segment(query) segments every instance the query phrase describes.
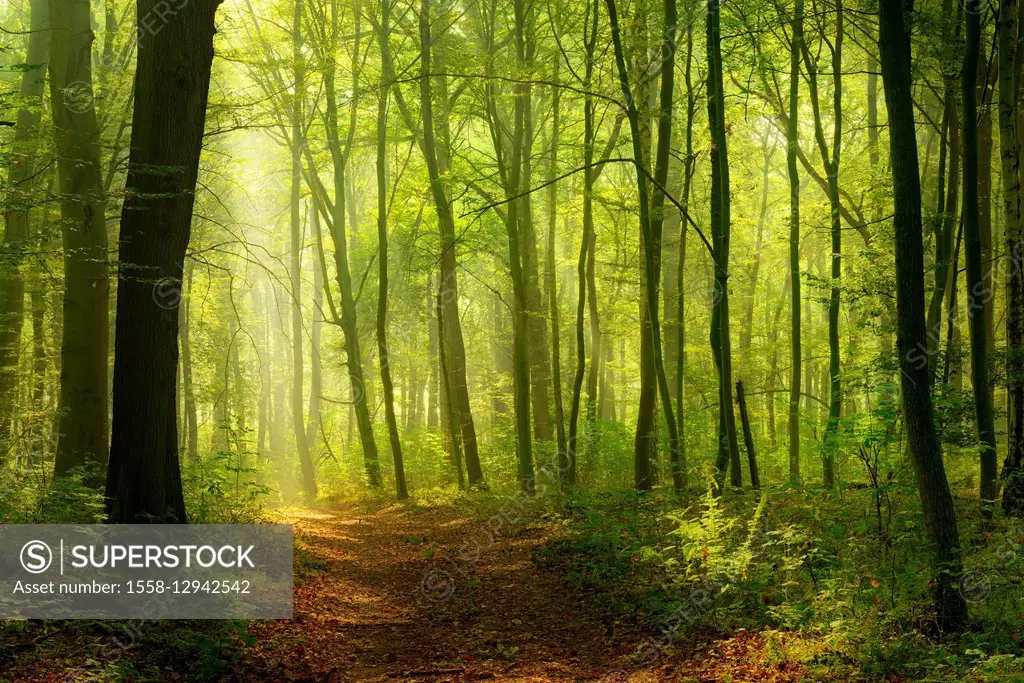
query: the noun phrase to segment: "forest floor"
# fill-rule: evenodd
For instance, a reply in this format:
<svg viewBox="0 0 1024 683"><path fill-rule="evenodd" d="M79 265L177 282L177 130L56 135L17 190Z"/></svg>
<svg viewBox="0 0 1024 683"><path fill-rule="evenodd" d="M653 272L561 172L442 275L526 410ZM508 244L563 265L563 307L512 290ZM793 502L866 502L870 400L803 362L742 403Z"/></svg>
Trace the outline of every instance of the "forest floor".
<svg viewBox="0 0 1024 683"><path fill-rule="evenodd" d="M671 658L637 656L650 634L599 609L586 596L566 589L561 577L537 567L533 554L559 530L554 524L532 523L490 533L477 514L449 506L426 508L393 506L369 512L352 505L319 512L304 511L294 520L301 545L293 621L255 622L249 632L257 640L240 678L288 681L665 681L800 681L806 672L767 663L764 642L757 634L703 635L673 645ZM473 537L491 540L474 544Z"/></svg>
<svg viewBox="0 0 1024 683"><path fill-rule="evenodd" d="M602 609L597 598L566 587L563 572L535 563L536 552L562 532L561 525L523 516L495 529L477 506L453 505L423 506L344 503L319 509L290 511L283 520L295 524L297 543L294 619L287 621L218 622L214 621L126 622L0 621L0 682L141 681L248 681L319 683L350 681L581 681L686 682L822 680L790 658L778 657L778 641L756 632L683 631L666 640L663 653L649 648L653 632Z"/></svg>

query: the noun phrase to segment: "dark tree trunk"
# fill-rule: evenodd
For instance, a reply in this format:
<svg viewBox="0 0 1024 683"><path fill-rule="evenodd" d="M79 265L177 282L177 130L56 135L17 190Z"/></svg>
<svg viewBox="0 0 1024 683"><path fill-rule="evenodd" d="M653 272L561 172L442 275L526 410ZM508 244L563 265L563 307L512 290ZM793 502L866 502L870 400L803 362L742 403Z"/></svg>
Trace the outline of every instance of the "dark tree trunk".
<svg viewBox="0 0 1024 683"><path fill-rule="evenodd" d="M910 450L927 530L936 554L935 602L941 629L954 631L967 625L967 606L957 588L962 571L962 559L956 518L935 428L927 363L914 362L915 354L927 349L924 309L924 273L920 181L912 94L910 33L905 18L913 15L913 3L901 0L881 0L879 10L879 48L884 90L890 125L890 150L894 196L894 217L898 340L904 413Z"/></svg>
<svg viewBox="0 0 1024 683"><path fill-rule="evenodd" d="M748 459L749 474L752 488L756 489L760 488L760 482L753 436L748 415L743 382L739 380L736 384L736 400L740 415L744 439L744 443Z"/></svg>
<svg viewBox="0 0 1024 683"><path fill-rule="evenodd" d="M180 473L175 414L175 379L178 357L178 317L175 309L159 305L153 283L181 283L185 253L189 239L213 55L214 18L219 0L193 0L168 21L162 31L151 34L138 46L138 64L135 81L134 118L125 203L121 220L113 395L113 430L106 490L109 521L117 523L152 521L186 522ZM159 0L139 0L138 15L140 21L152 13Z"/></svg>
<svg viewBox="0 0 1024 683"><path fill-rule="evenodd" d="M985 317L981 301L992 284L983 280L979 204L979 170L977 114L977 88L981 33L980 7L969 7L966 13L966 46L962 76L963 122L965 259L967 272L967 286L970 293L968 312L970 331L972 379L980 450L980 498L983 510L990 514L998 496L997 467L993 405L989 381L988 346Z"/></svg>

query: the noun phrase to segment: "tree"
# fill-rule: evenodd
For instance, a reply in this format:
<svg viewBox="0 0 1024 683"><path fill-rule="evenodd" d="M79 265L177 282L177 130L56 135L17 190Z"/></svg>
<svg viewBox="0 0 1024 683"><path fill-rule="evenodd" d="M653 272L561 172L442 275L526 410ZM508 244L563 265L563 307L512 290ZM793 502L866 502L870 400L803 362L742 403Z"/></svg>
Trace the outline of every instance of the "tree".
<svg viewBox="0 0 1024 683"><path fill-rule="evenodd" d="M990 513L998 495L997 469L994 418L991 392L989 386L988 341L982 300L987 298L991 283L984 280L982 268L981 235L979 204L979 158L977 116L977 82L981 34L981 7L968 7L966 13L966 46L962 78L963 120L964 196L963 218L966 247L967 284L969 295L968 316L970 324L972 381L980 449L980 497L983 508Z"/></svg>
<svg viewBox="0 0 1024 683"><path fill-rule="evenodd" d="M220 0L193 0L167 21L162 30L148 34L140 44L134 90L134 111L126 195L120 231L117 311L115 329L112 438L106 488L108 520L115 523L187 521L180 472L175 405L175 380L178 358L178 313L154 297L154 286L181 285L185 255L189 241L213 57L214 18ZM153 11L159 0L139 0L139 31L146 30L142 20Z"/></svg>
<svg viewBox="0 0 1024 683"><path fill-rule="evenodd" d="M1007 514L1024 517L1024 264L1021 257L1024 252L1024 225L1021 208L1021 146L1017 98L1021 58L1018 48L1018 0L1003 0L999 5L998 36L998 84L999 88L998 115L1000 138L1000 167L1003 192L1003 218L1005 234L1005 252L1008 256L1006 291L1007 297L1006 330L1007 350L1006 371L1008 392L1007 423L1007 452L1003 470L1004 485L1002 504Z"/></svg>
<svg viewBox="0 0 1024 683"><path fill-rule="evenodd" d="M651 224L647 181L649 172L646 168L641 140L638 110L633 94L625 61L615 0L606 1L620 85L625 100L632 141L633 163L636 172L639 209L639 222L644 254L644 270L643 281L650 323L651 346L658 387L669 433L670 455L674 471L674 481L678 482L677 488L682 488L678 435L672 401L663 359L657 288L660 271L656 255L657 245ZM639 431L639 421L635 449L638 453L643 447L644 434ZM662 116L671 116L663 110ZM666 49L674 50L674 44ZM643 490L645 486L637 486Z"/></svg>
<svg viewBox="0 0 1024 683"><path fill-rule="evenodd" d="M945 630L955 631L965 627L967 620L967 606L957 584L962 572L962 561L956 516L936 433L927 364L916 362L912 351L927 348L924 314L924 275L920 178L911 86L911 43L906 18L914 13L912 0L881 0L879 7L879 50L884 92L889 119L894 210L897 317L899 356L904 411L911 457L926 525L936 558L935 603L940 625Z"/></svg>
<svg viewBox="0 0 1024 683"><path fill-rule="evenodd" d="M788 424L789 446L789 483L795 486L800 486L800 411L802 350L801 345L801 285L800 262L800 182L797 158L799 127L799 100L800 58L803 48L803 0L795 0L795 7L791 23L790 76L787 130L787 173L790 191L789 260L791 323L791 343L790 347L791 367Z"/></svg>
<svg viewBox="0 0 1024 683"><path fill-rule="evenodd" d="M107 451L108 425L108 331L109 281L107 270L107 233L100 162L99 131L93 96L91 57L92 33L88 0L50 0L51 54L49 65L51 112L53 118L60 194L65 266L58 435L55 472L59 477L80 466L93 471L104 463ZM89 480L99 482L94 472ZM135 274L146 279L150 274Z"/></svg>
<svg viewBox="0 0 1024 683"><path fill-rule="evenodd" d="M395 471L396 497L400 500L408 499L408 490L405 475L401 443L394 406L394 394L390 363L390 351L387 340L388 278L389 257L388 250L388 182L387 149L388 93L389 84L382 82L378 95L376 141L377 222L379 250L378 267L378 291L376 325L376 333L381 377L384 393L385 414ZM381 0L381 25L386 31L390 24L390 0Z"/></svg>
<svg viewBox="0 0 1024 683"><path fill-rule="evenodd" d="M730 196L729 167L724 106L725 102L721 44L720 16L721 8L720 0L707 0L706 34L708 73L707 77L708 95L707 99L708 119L711 136L711 198L710 203L712 242L714 267L714 283L710 342L718 374L719 396L718 452L715 464L719 489L723 484L726 471L731 468L730 478L733 486L742 486L740 460L732 392L732 365L729 320L729 296Z"/></svg>

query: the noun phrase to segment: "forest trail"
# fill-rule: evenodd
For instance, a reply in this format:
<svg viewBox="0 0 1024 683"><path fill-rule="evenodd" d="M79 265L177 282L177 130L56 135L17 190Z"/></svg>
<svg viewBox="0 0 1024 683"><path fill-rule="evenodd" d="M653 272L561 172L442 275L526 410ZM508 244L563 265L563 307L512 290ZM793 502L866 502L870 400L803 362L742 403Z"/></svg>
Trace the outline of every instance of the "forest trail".
<svg viewBox="0 0 1024 683"><path fill-rule="evenodd" d="M304 511L295 520L297 536L305 546L300 566L313 565L313 571L297 581L293 622L260 622L250 630L257 640L250 662L254 672L270 680L312 681L459 680L539 681L625 680L640 636L635 633L616 633L607 620L566 591L558 578L536 568L531 555L550 532L540 526L511 531L470 558L465 558L467 540L486 531L485 523L468 513L446 508L419 510L395 506L366 514L353 505L322 512Z"/></svg>
<svg viewBox="0 0 1024 683"><path fill-rule="evenodd" d="M545 526L531 526L493 535L494 542L469 560L457 561L475 534L487 533L485 524L470 513L449 508L418 509L394 506L370 513L351 505L324 511L303 511L294 520L303 556L295 593L295 617L292 621L256 622L249 631L257 640L240 678L274 681L599 681L720 680L727 670L734 680L797 680L798 672L759 666L763 645L754 634L690 645L681 661L640 664L635 654L646 636L635 625L622 624L583 601L585 597L566 589L560 577L535 566L532 553L555 532ZM444 579L450 574L456 580L454 593ZM316 567L307 575L301 567Z"/></svg>

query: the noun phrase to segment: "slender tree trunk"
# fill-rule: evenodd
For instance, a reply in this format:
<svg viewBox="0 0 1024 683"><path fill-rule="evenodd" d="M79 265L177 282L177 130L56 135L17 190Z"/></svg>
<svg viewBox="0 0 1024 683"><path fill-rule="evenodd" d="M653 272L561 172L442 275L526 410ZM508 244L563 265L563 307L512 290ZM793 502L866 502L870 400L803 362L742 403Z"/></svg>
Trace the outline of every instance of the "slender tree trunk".
<svg viewBox="0 0 1024 683"><path fill-rule="evenodd" d="M76 467L97 468L105 462L107 450L108 401L109 280L107 270L107 240L100 163L99 129L93 102L91 52L93 36L90 21L90 7L87 0L50 0L51 56L49 65L51 108L54 123L64 244L65 272L58 439L55 474L59 476ZM176 345L176 334L171 335L170 344ZM177 365L169 380L173 384Z"/></svg>
<svg viewBox="0 0 1024 683"><path fill-rule="evenodd" d="M643 239L644 246L653 250L649 262L654 268L645 268L646 278L653 279L654 298L648 297L648 316L651 322L652 351L661 345L661 329L656 324L660 317L657 289L661 273L661 251L665 214L665 191L668 184L672 135L672 113L675 84L676 25L678 21L676 0L664 0L664 28L661 46L661 78L659 100L658 133L654 164L654 186L651 197L650 220L650 239ZM663 361L659 370L658 359L652 357L655 367L655 390L664 378L663 407L670 433L670 441L674 441L670 448L670 463L674 490L678 492L684 488L684 477L678 437L678 424L675 418ZM636 438L640 437L640 421ZM674 206L672 212L678 211Z"/></svg>
<svg viewBox="0 0 1024 683"><path fill-rule="evenodd" d="M458 424L461 431L468 481L471 486L485 485L479 458L475 426L470 405L466 369L465 349L458 306L458 293L455 222L450 199L444 178L446 170L440 165L435 135L431 80L431 30L429 0L421 0L419 22L420 44L420 88L423 140L422 148L427 167L431 193L438 216L441 246L441 277L440 284L444 319L442 323L446 335L445 347L449 352L452 400L457 410ZM390 58L385 54L385 62L390 63Z"/></svg>
<svg viewBox="0 0 1024 683"><path fill-rule="evenodd" d="M185 253L189 239L213 55L214 17L219 0L193 0L139 46L135 83L134 114L126 196L121 223L120 260L115 343L112 440L106 490L109 521L119 523L147 521L187 521L181 483L174 407L177 364L178 311L157 304L152 281L181 283ZM159 0L139 0L138 12L140 22L152 13Z"/></svg>
<svg viewBox="0 0 1024 683"><path fill-rule="evenodd" d="M685 384L686 362L686 334L685 313L686 309L685 274L687 251L687 238L690 220L689 201L695 162L693 147L693 121L696 111L696 101L692 81L693 31L693 22L688 22L686 29L686 64L684 72L684 87L686 94L686 115L684 174L681 201L683 207L679 243L679 254L676 286L677 290L677 300L676 321L677 325L676 390L677 429L681 447L681 457L685 474Z"/></svg>
<svg viewBox="0 0 1024 683"><path fill-rule="evenodd" d="M986 324L982 300L990 296L991 284L983 279L979 206L979 160L977 114L977 88L981 33L980 7L969 7L966 13L966 47L962 74L964 182L964 214L965 256L969 296L968 315L970 329L972 380L980 448L980 499L984 510L989 515L998 495L997 465L995 443L994 413L989 381L988 352L989 343L986 334Z"/></svg>
<svg viewBox="0 0 1024 683"><path fill-rule="evenodd" d="M744 439L744 443L748 459L749 474L752 488L756 489L760 488L760 482L753 436L747 409L743 382L739 380L736 384L736 400L740 415Z"/></svg>
<svg viewBox="0 0 1024 683"><path fill-rule="evenodd" d="M719 414L718 453L715 464L719 490L723 484L726 471L731 468L730 478L733 486L742 486L739 451L732 394L732 365L729 320L729 294L728 290L730 231L730 188L726 130L724 114L724 86L722 72L720 17L720 0L707 0L708 117L711 134L711 224L714 268L715 272L710 340L719 378Z"/></svg>
<svg viewBox="0 0 1024 683"><path fill-rule="evenodd" d="M323 268L319 258L313 258L313 303L312 320L310 324L310 388L306 430L306 441L312 455L320 428L321 412L321 397L323 389L322 366L320 350L321 346L324 291L325 284ZM321 232L319 224L319 214L316 208L311 206L309 212L309 218L313 226L313 233L317 242L319 251Z"/></svg>
<svg viewBox="0 0 1024 683"><path fill-rule="evenodd" d="M304 0L295 0L293 13L292 36L292 59L294 91L291 96L290 241L290 259L289 263L292 358L291 411L292 428L302 476L303 493L307 502L315 502L317 495L316 475L306 436L306 423L304 413L304 367L303 350L305 343L303 323L301 285L302 281L302 227L301 223L302 157L304 144L304 122L305 58L303 52L304 14Z"/></svg>
<svg viewBox="0 0 1024 683"><path fill-rule="evenodd" d="M646 171L641 138L639 117L626 66L617 15L615 0L606 0L613 44L621 89L627 105L627 115L630 126L638 190L639 216L641 235L644 248L645 292L651 327L650 332L656 378L669 433L670 454L676 488L682 488L677 427L666 373L663 361L657 287L660 273L657 257L657 245L651 223ZM635 451L638 455L643 447L641 430L639 418ZM665 40L663 50L675 51L674 38ZM635 485L641 490L646 490L651 482L638 480ZM665 110L665 100L663 99L661 116L670 118L671 112ZM672 71L672 60L666 59L664 71ZM674 5L671 9L671 25L675 24Z"/></svg>
<svg viewBox="0 0 1024 683"><path fill-rule="evenodd" d="M186 261L183 265L183 301L179 304L182 315L180 320L179 337L179 350L182 367L183 414L184 414L186 442L186 457L190 462L198 459L198 423L193 375L193 366L191 356L191 346L190 331L192 314L190 297L192 288L193 266L192 262Z"/></svg>
<svg viewBox="0 0 1024 683"><path fill-rule="evenodd" d="M376 331L380 369L384 395L385 414L392 453L395 475L396 497L400 500L408 499L408 494L401 443L394 406L394 394L390 364L390 352L387 340L388 275L388 197L387 132L388 96L389 84L382 83L378 93L376 155L378 249L378 287ZM382 24L388 27L390 10L389 0L381 2Z"/></svg>
<svg viewBox="0 0 1024 683"><path fill-rule="evenodd" d="M911 457L915 472L927 530L936 554L935 604L942 630L956 631L967 625L967 605L958 590L962 561L956 517L942 459L934 421L927 364L915 363L913 352L927 348L924 314L924 275L920 180L912 95L910 31L904 19L913 15L913 2L901 0L879 0L879 52L890 130L890 150L894 196L895 257L899 355L904 411Z"/></svg>
<svg viewBox="0 0 1024 683"><path fill-rule="evenodd" d="M369 485L378 488L382 483L379 457L368 406L368 388L365 377L348 253L349 247L346 223L348 219L347 170L355 128L356 107L350 107L350 121L344 140L341 136L335 79L334 59L340 27L336 0L331 0L330 55L329 65L324 74L325 88L327 134L334 170L334 198L332 214L334 253L336 275L341 297L340 325L344 334L348 372L352 395L351 399L358 433L363 452L364 467ZM353 53L359 56L361 38L360 9L355 10L356 23ZM352 91L359 91L359 68L354 68L352 76Z"/></svg>
<svg viewBox="0 0 1024 683"><path fill-rule="evenodd" d="M558 295L558 278L555 253L558 212L558 191L555 179L558 173L558 148L561 131L560 107L561 103L561 90L557 85L552 88L552 121L548 179L550 184L548 190L548 227L545 254L545 285L551 333L551 363L556 435L560 469L568 468L568 457L562 389L560 337L560 319ZM560 60L555 60L553 82L558 85Z"/></svg>
<svg viewBox="0 0 1024 683"><path fill-rule="evenodd" d="M595 137L595 103L589 89L593 77L594 65L594 53L598 34L599 0L589 0L584 28L584 46L587 56L583 83L584 89L583 199L582 232L577 268L577 288L578 292L576 316L576 363L570 412L567 467L563 473L563 484L570 486L577 484L577 456L579 452L578 427L582 391L586 369L585 317L589 290L592 282L593 264L589 257L594 234L593 217L593 188L595 172L593 168ZM588 384L588 416L593 408L596 413L596 360L592 358L591 367L591 380ZM596 329L597 337L592 336L592 344L599 345L600 331L595 322L596 304L592 302L591 315L592 332Z"/></svg>
<svg viewBox="0 0 1024 683"><path fill-rule="evenodd" d="M789 111L787 125L787 170L790 194L789 266L791 286L790 298L791 314L791 345L790 349L791 365L788 422L789 452L789 484L797 487L801 486L800 459L800 412L802 345L800 250L800 182L797 158L799 122L800 55L803 48L803 22L804 0L796 0L795 9L791 25L791 52L789 94Z"/></svg>
<svg viewBox="0 0 1024 683"><path fill-rule="evenodd" d="M842 46L844 34L844 13L841 1L837 1L835 8L836 36L829 46L832 58L833 105L833 135L831 153L825 138L820 112L817 82L817 67L805 41L800 44L806 68L814 123L815 137L828 180L827 185L831 219L831 287L828 311L829 367L830 389L829 411L824 438L823 480L825 488L830 489L835 486L834 459L838 449L838 431L842 402L840 366L839 327L842 229L839 180L842 134Z"/></svg>

